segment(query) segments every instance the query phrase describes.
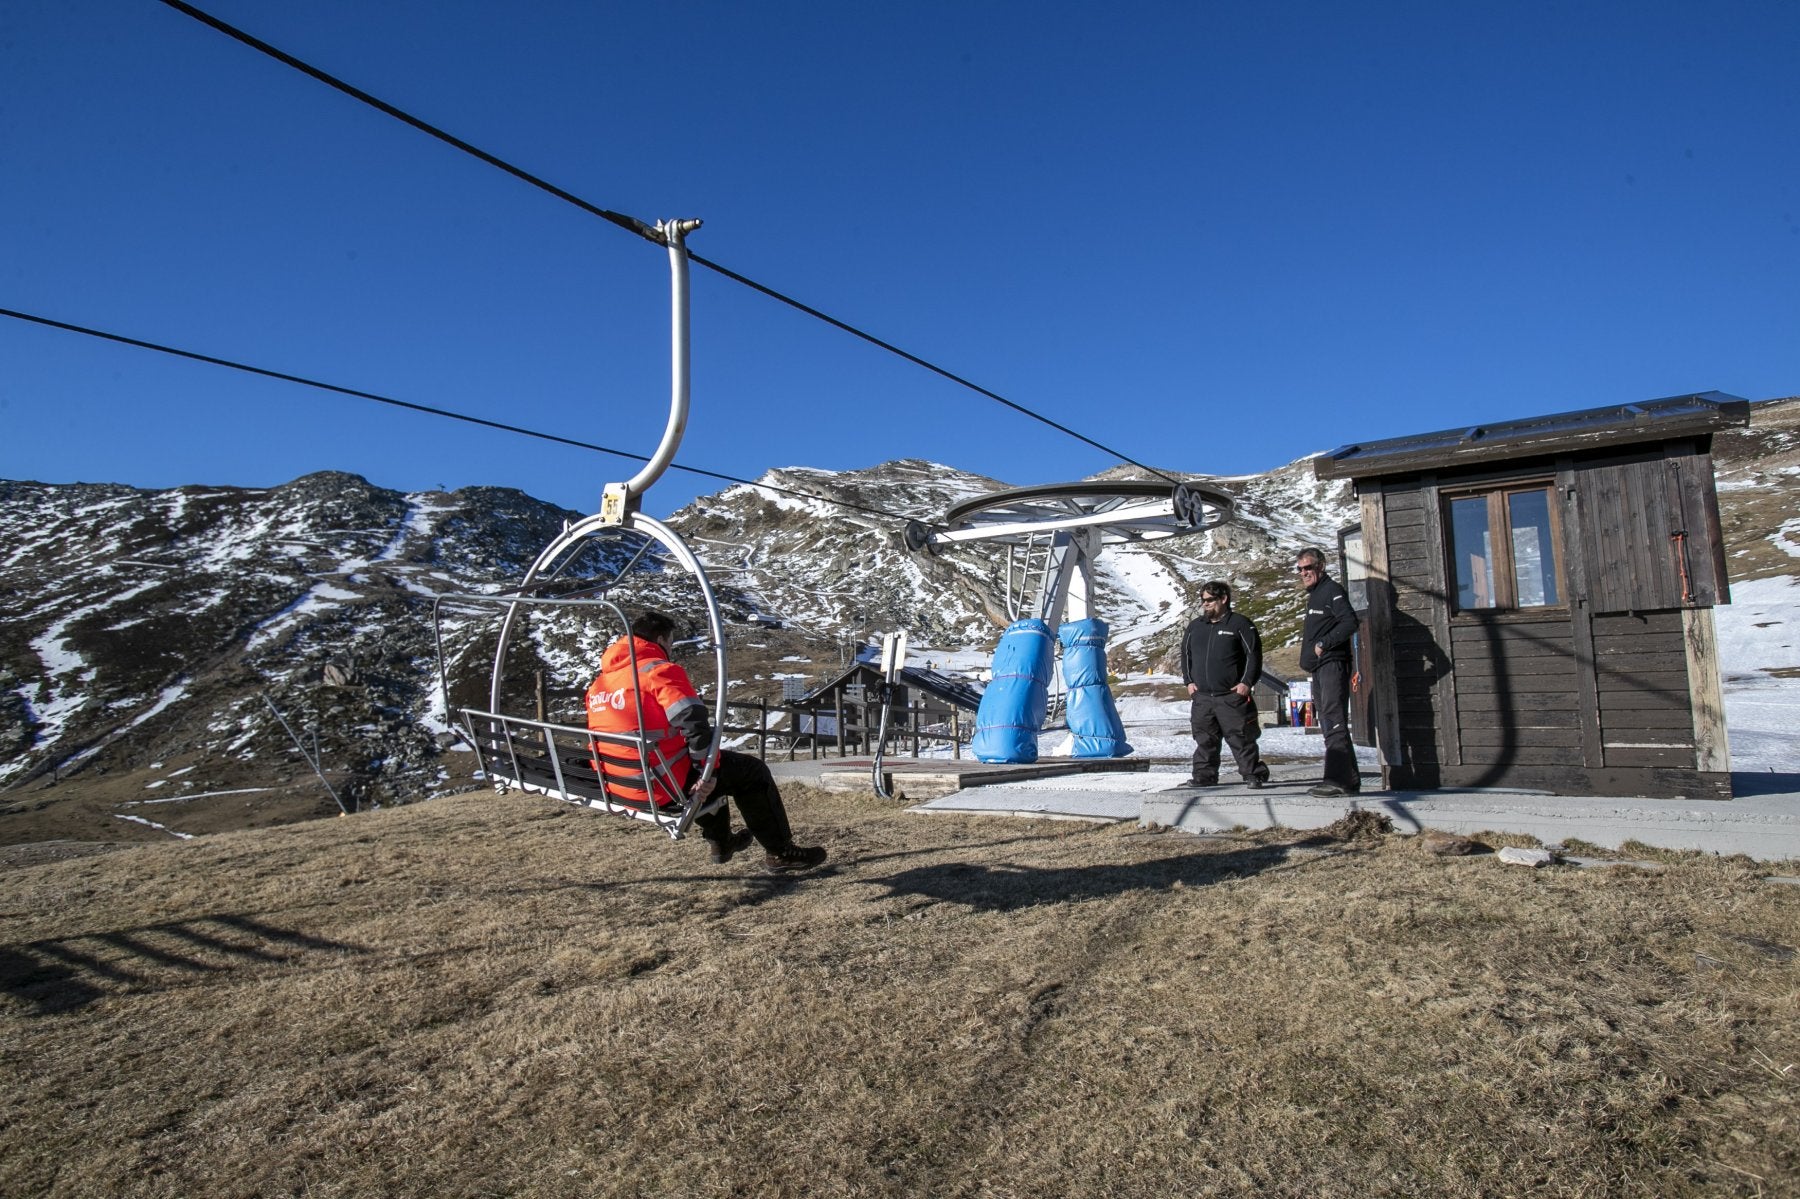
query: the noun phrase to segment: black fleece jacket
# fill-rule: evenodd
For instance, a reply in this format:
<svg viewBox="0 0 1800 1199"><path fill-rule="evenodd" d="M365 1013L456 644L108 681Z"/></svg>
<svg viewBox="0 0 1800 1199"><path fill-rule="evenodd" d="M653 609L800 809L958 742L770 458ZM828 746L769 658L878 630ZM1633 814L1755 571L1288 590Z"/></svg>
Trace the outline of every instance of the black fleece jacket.
<svg viewBox="0 0 1800 1199"><path fill-rule="evenodd" d="M1183 682L1195 685L1199 694L1219 695L1229 691L1240 682L1253 688L1262 672L1262 649L1259 632L1250 620L1234 612L1230 612L1218 622L1209 622L1203 616L1191 621L1184 634L1182 650Z"/></svg>
<svg viewBox="0 0 1800 1199"><path fill-rule="evenodd" d="M1350 643L1357 630L1358 618L1343 587L1329 576L1322 574L1308 593L1305 619L1302 631L1300 667L1309 672L1315 670L1321 661L1335 660L1347 663L1350 659ZM1315 645L1323 646L1323 653L1315 652Z"/></svg>

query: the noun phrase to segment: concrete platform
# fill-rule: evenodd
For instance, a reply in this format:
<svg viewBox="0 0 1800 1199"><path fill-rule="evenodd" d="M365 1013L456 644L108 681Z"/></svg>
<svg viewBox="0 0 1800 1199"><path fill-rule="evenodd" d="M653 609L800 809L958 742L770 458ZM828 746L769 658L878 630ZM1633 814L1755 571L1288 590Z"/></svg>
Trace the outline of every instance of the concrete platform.
<svg viewBox="0 0 1800 1199"><path fill-rule="evenodd" d="M1800 859L1800 773L1734 775L1735 798L1731 802L1554 796L1543 792L1495 789L1388 792L1368 789L1354 798L1320 799L1307 794L1317 771L1277 768L1271 786L1255 791L1239 783L1196 789L1181 786L1182 775L1165 771L1094 777L1068 777L1005 783L935 799L913 810L1112 820L1127 819L1204 834L1238 829L1278 827L1307 829L1327 826L1354 809L1384 812L1403 834L1432 828L1463 834L1490 831L1529 834L1548 844L1576 839L1612 850L1632 841L1661 848L1740 854L1767 861Z"/></svg>
<svg viewBox="0 0 1800 1199"><path fill-rule="evenodd" d="M883 758L884 784L896 797L916 801L942 797L972 789L1049 778L1110 773L1145 774L1150 768L1148 760L1048 758L1029 764L992 764L971 760L920 759L908 758ZM821 760L817 772L809 772L818 785L827 790L849 791L872 790L873 758ZM790 777L799 773L790 770L799 763L788 764Z"/></svg>

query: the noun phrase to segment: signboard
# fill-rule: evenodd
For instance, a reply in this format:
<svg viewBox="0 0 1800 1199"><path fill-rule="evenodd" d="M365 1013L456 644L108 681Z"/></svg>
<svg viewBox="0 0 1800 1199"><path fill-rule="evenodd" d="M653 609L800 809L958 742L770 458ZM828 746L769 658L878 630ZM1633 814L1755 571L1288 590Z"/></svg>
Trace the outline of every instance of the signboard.
<svg viewBox="0 0 1800 1199"><path fill-rule="evenodd" d="M907 637L905 631L883 635L882 642L881 664L880 668L883 679L889 683L894 682L905 662L905 654Z"/></svg>

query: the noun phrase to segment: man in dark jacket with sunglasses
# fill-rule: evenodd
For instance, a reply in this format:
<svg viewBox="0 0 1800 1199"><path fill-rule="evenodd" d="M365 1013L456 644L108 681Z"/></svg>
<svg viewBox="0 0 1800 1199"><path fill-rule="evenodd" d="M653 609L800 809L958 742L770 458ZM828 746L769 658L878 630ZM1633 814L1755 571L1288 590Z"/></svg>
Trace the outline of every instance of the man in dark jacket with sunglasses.
<svg viewBox="0 0 1800 1199"><path fill-rule="evenodd" d="M1351 646L1359 621L1344 588L1325 573L1323 552L1309 546L1296 555L1296 573L1306 596L1306 613L1302 630L1300 667L1312 673L1313 701L1326 746L1323 779L1310 793L1322 798L1350 795L1360 792L1360 774L1349 732L1348 701L1352 671Z"/></svg>
<svg viewBox="0 0 1800 1199"><path fill-rule="evenodd" d="M1190 724L1196 744L1188 786L1211 786L1218 782L1221 738L1230 747L1240 775L1251 788L1263 787L1270 775L1260 756L1258 742L1260 730L1253 690L1261 674L1262 650L1259 632L1250 620L1231 611L1231 587L1221 580L1204 583L1201 595L1202 615L1188 624L1182 644L1182 674L1191 699Z"/></svg>

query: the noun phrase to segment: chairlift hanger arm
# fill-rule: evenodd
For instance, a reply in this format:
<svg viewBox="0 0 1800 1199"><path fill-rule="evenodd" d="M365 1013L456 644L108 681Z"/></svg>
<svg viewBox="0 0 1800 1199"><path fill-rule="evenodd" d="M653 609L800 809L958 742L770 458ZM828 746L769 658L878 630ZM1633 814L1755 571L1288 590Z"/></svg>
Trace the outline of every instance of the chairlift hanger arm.
<svg viewBox="0 0 1800 1199"><path fill-rule="evenodd" d="M490 681L490 710L500 712L507 646L522 608L541 605L577 607L598 604L613 609L621 628L629 630L630 621L610 598L589 599L539 597L537 593L574 561L586 539L636 534L646 539L614 583L632 568L651 543L656 543L697 582L709 622L717 681L710 742L691 786L701 787L712 777L725 727L727 677L724 634L718 602L702 564L677 533L639 511L639 499L671 463L685 430L689 407L689 320L688 258L684 237L702 224L697 219L659 222L657 233L669 248L671 283L671 392L669 418L657 450L630 481L606 484L599 513L568 525L539 555L516 592L496 599L506 604ZM672 835L680 836L692 819L693 805L686 805L688 811L672 829ZM637 713L639 729L645 726L642 710ZM632 674L636 676L636 654L632 651Z"/></svg>
<svg viewBox="0 0 1800 1199"><path fill-rule="evenodd" d="M642 469L622 486L627 508L632 506L664 472L673 459L685 432L690 406L690 317L689 258L685 241L687 234L701 227L702 222L697 219L659 221L656 229L668 248L671 280L671 392L669 417L659 446Z"/></svg>

